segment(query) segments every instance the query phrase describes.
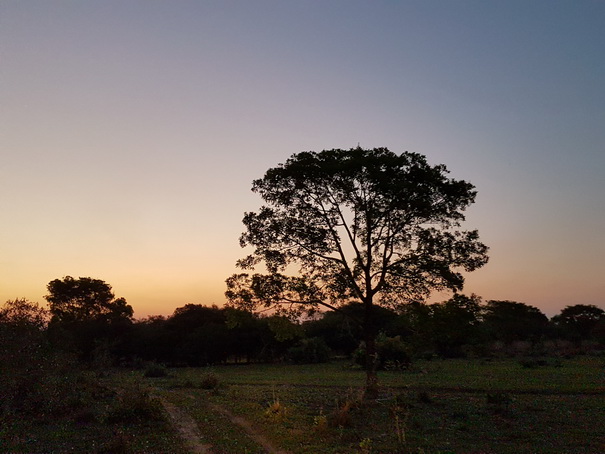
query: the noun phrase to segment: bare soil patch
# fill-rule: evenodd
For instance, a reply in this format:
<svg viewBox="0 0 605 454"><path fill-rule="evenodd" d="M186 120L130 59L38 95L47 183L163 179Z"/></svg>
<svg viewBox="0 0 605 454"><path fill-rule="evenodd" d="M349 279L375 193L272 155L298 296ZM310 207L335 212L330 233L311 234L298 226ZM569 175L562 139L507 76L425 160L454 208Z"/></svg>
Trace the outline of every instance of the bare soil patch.
<svg viewBox="0 0 605 454"><path fill-rule="evenodd" d="M252 424L244 418L233 414L227 409L216 404L209 404L209 406L212 410L223 414L234 424L242 428L248 435L251 438L265 449L268 454L289 454L289 452L278 449L264 436L256 430Z"/></svg>
<svg viewBox="0 0 605 454"><path fill-rule="evenodd" d="M212 454L212 445L203 442L203 437L195 420L189 416L186 412L162 397L157 397L168 414L173 425L184 441L188 449L194 454Z"/></svg>

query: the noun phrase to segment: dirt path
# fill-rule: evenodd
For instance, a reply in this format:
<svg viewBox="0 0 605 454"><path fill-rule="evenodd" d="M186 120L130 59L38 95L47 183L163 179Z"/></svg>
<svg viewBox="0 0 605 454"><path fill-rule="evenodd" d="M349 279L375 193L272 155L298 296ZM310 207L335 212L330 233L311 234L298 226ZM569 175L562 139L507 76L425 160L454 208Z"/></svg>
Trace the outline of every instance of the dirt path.
<svg viewBox="0 0 605 454"><path fill-rule="evenodd" d="M289 454L288 451L284 451L277 448L265 437L257 431L255 429L251 423L242 417L236 416L227 409L216 404L209 404L209 406L212 410L222 414L228 418L232 423L242 428L247 433L250 438L263 447L268 454Z"/></svg>
<svg viewBox="0 0 605 454"><path fill-rule="evenodd" d="M157 396L162 405L170 417L171 422L182 438L190 452L194 454L213 454L212 445L207 443L203 443L203 437L195 420L179 407L173 404L163 397ZM250 438L258 444L263 447L267 454L291 454L287 451L284 451L277 448L265 437L255 429L251 423L244 418L235 415L225 408L217 404L210 404L209 402L208 407L213 411L219 413L228 418L231 423L243 429ZM195 399L194 395L186 395L191 399Z"/></svg>
<svg viewBox="0 0 605 454"><path fill-rule="evenodd" d="M178 407L167 400L158 396L158 398L164 408L170 417L171 422L182 438L190 452L194 454L212 454L211 445L202 442L203 439L196 421L185 412Z"/></svg>

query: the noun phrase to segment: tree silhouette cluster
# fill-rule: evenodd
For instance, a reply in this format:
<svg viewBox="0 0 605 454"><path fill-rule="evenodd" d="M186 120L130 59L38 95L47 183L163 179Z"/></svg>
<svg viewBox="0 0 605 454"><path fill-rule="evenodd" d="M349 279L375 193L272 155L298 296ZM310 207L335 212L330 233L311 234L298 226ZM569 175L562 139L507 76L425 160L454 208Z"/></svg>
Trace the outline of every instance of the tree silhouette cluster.
<svg viewBox="0 0 605 454"><path fill-rule="evenodd" d="M134 365L150 361L172 366L204 366L223 363L250 362L284 362L307 363L325 361L332 357L356 359L363 344L363 305L354 302L338 310L319 313L312 319L294 322L280 315L262 316L234 308L189 304L178 308L169 317L155 316L136 321L127 316L120 324L108 318L80 320L75 326L73 320L57 321L52 311L23 299L7 302L0 310L1 363L5 370L21 365L28 369L39 370L58 352L72 355L82 362L92 364L101 360L100 366ZM478 296L457 294L447 301L433 304L410 303L400 312L387 308L377 308L374 328L378 333L380 365L392 359L404 363L408 360L437 356L445 358L520 353L514 348L520 344L526 345L523 353L563 354L605 348L605 311L594 305L571 305L550 319L537 308L520 302L491 300L484 303Z"/></svg>
<svg viewBox="0 0 605 454"><path fill-rule="evenodd" d="M486 301L461 294L465 273L487 264L487 250L476 230L465 230L465 210L475 201L476 189L468 182L451 178L445 165L430 166L423 155L407 152L397 155L384 148L368 149L352 148L297 153L252 184L265 203L257 212L245 213L241 245L251 253L237 263L242 272L227 278L227 306L222 308L190 304L180 307L170 316L134 320L132 307L122 298L116 298L109 283L88 277L55 279L48 284L48 311L23 299L10 302L0 311L0 340L4 340L1 362L9 364L21 341L23 352L64 351L87 363L111 364L155 361L170 365L202 366L233 361L272 361L317 362L336 354L358 359L367 372L366 395L376 395L378 368L406 365L413 357L436 355L444 357L490 354L524 342L537 352L547 341L580 347L587 343L605 344L605 311L593 305L570 305L550 320L537 308L514 301ZM444 303L422 304L433 290L452 290L455 295Z"/></svg>

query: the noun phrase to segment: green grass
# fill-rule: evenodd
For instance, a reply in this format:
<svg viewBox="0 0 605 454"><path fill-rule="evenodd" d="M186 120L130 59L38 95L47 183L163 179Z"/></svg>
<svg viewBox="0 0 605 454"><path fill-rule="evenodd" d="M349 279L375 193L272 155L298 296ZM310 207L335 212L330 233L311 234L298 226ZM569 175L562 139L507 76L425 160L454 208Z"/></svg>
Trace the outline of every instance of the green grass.
<svg viewBox="0 0 605 454"><path fill-rule="evenodd" d="M558 362L553 361L553 365L528 369L522 367L518 359L491 360L493 361L457 359L426 361L417 361L409 371L379 372L380 382L384 387L404 387L445 388L463 391L468 390L506 390L518 392L581 392L586 393L605 392L605 358L585 356ZM210 369L220 376L223 382L233 384L278 385L282 384L297 385L359 387L365 384L365 373L359 369L351 367L349 362L339 361L326 364L296 365L270 364L227 366L217 366ZM179 376L184 380L199 380L200 369L179 369Z"/></svg>
<svg viewBox="0 0 605 454"><path fill-rule="evenodd" d="M212 451L214 454L229 453L235 453L260 454L264 452L261 447L247 436L245 432L239 427L235 425L224 415L208 406L209 398L209 392L201 389L195 389L179 388L163 395L173 403L187 410L188 414L195 419L203 433L203 443L212 445Z"/></svg>
<svg viewBox="0 0 605 454"><path fill-rule="evenodd" d="M382 394L376 402L362 402L359 398L365 379L363 371L350 368L346 362L314 365L259 365L215 367L211 369L223 385L218 392L205 391L196 385L208 369L176 369L169 378L154 379L154 383L199 421L200 427L206 427L216 452L263 452L259 445L247 440L243 431L212 410L213 406L227 409L233 414L245 417L259 434L280 448L295 453L338 453L361 452L384 453L472 453L485 452L508 453L605 453L605 379L603 358L581 357L535 368L523 368L518 360L441 360L416 363L412 370L403 372L381 372ZM277 400L285 417L275 418L268 416L268 410ZM242 451L228 444L235 436Z"/></svg>
<svg viewBox="0 0 605 454"><path fill-rule="evenodd" d="M481 360L442 360L418 362L410 373L383 373L381 378L384 385L397 386L404 385L422 387L447 388L461 390L483 390L487 391L504 390L516 392L527 392L586 393L605 392L605 376L604 371L605 359L596 357L579 357L574 359L559 361L553 361L551 365L529 369L523 368L518 360L512 359L487 361Z"/></svg>
<svg viewBox="0 0 605 454"><path fill-rule="evenodd" d="M186 453L185 445L161 413L147 391L166 399L195 420L202 435L202 443L212 445L212 453L238 453L259 454L267 451L267 444L294 454L337 453L574 453L605 453L605 358L584 356L562 361L549 360L538 367L524 367L518 359L417 361L409 371L380 372L381 393L378 400L368 402L361 399L366 374L345 361L310 365L235 365L200 368L168 369L165 377L145 377L144 371L117 371L101 381L85 380L78 405L67 413L34 421L17 417L0 419L0 452L33 453L87 452L96 453ZM209 378L218 378L219 387L209 386Z"/></svg>
<svg viewBox="0 0 605 454"><path fill-rule="evenodd" d="M101 384L99 380L89 375L79 375L75 372L69 388L56 390L56 395L40 395L41 402L65 400L71 402L67 407L59 406L61 411L47 414L33 412L26 414L13 413L5 414L0 418L0 452L33 454L38 453L63 453L67 452L129 454L165 453L178 454L186 452L182 442L168 422L161 408L155 400L149 396L146 389L129 380L105 380L112 385L108 387Z"/></svg>

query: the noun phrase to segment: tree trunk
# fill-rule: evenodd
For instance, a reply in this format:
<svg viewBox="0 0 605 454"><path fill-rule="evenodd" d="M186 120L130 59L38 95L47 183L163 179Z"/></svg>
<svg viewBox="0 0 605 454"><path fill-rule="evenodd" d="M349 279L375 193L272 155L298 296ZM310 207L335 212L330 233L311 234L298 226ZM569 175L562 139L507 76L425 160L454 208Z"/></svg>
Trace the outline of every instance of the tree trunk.
<svg viewBox="0 0 605 454"><path fill-rule="evenodd" d="M364 395L364 399L374 399L378 397L377 355L376 344L376 332L373 314L373 306L371 301L365 302L364 321L363 331L366 348L365 366L366 370L366 387Z"/></svg>
<svg viewBox="0 0 605 454"><path fill-rule="evenodd" d="M367 332L365 341L366 345L366 356L365 360L366 364L366 386L364 396L365 399L377 399L378 394L377 358L375 335Z"/></svg>

